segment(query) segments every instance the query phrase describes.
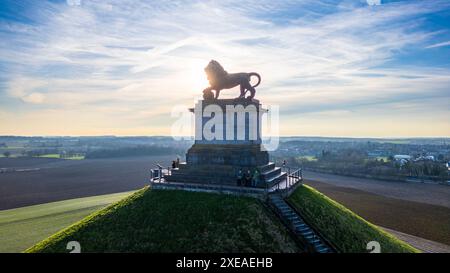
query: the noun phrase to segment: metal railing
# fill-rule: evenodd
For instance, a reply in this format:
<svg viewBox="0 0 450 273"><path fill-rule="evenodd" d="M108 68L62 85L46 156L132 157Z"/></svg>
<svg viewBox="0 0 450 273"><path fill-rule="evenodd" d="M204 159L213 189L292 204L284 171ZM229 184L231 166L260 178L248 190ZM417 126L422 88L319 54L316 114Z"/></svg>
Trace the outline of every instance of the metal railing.
<svg viewBox="0 0 450 273"><path fill-rule="evenodd" d="M259 195L264 194L262 195L266 196L268 191L263 188L252 187L248 187L243 185L237 186L229 185L225 185L218 183L213 183L212 181L206 180L202 183L194 183L174 182L164 179L164 176L170 176L173 170L178 168L164 167L159 164L156 164L156 168L150 170L150 184L153 185L157 184L166 185L175 188L184 188L195 189L195 188L214 191L223 192L231 192L244 195L253 194Z"/></svg>
<svg viewBox="0 0 450 273"><path fill-rule="evenodd" d="M297 169L296 170L291 172L291 168L289 167L283 166L282 168L286 171L287 175L285 180L284 183L281 182L276 185L276 189L275 191L280 193L286 196L290 194L291 190L300 182L303 180L302 175L302 170L301 168Z"/></svg>
<svg viewBox="0 0 450 273"><path fill-rule="evenodd" d="M295 184L299 181L302 180L302 169L298 169L290 173L288 173L287 180L287 181L289 188L290 186Z"/></svg>
<svg viewBox="0 0 450 273"><path fill-rule="evenodd" d="M150 169L150 183L160 183L162 182L165 175L171 175L171 167L164 167L159 164L156 164L156 169ZM168 182L169 181L164 181L164 182Z"/></svg>
<svg viewBox="0 0 450 273"><path fill-rule="evenodd" d="M265 187L259 189L263 191L266 196L273 191L278 192L284 195L289 195L294 186L299 183L302 179L302 170L301 168L291 172L291 168L284 166L281 169L287 173L285 181L281 181L274 185L266 184ZM170 176L172 173L172 167L164 167L159 164L156 164L156 168L150 170L150 184L159 183L164 183L171 184L168 180L164 179L164 176ZM215 188L223 188L223 190L233 189L231 190L236 191L248 192L259 188L249 187L242 185L236 186L217 184L210 181L206 179L205 183L195 183L196 185L201 186L209 186ZM192 184L190 183L180 183L183 184ZM176 184L181 184L179 183L173 183Z"/></svg>

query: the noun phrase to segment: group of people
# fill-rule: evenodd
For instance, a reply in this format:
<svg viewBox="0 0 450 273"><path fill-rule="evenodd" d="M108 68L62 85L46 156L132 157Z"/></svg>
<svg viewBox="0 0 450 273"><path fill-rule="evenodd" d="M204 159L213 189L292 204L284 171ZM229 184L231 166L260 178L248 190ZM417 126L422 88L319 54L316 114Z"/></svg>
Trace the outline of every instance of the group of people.
<svg viewBox="0 0 450 273"><path fill-rule="evenodd" d="M178 157L176 160L173 160L171 165L172 167L172 169L179 168L180 160Z"/></svg>
<svg viewBox="0 0 450 273"><path fill-rule="evenodd" d="M254 171L249 170L243 171L241 168L238 172L237 177L237 185L239 186L252 187L257 187L261 180L261 175L259 170L258 169L254 169ZM172 169L174 169L179 168L180 160L178 157L176 160L173 160L171 165ZM286 165L286 161L283 161L283 167L287 166Z"/></svg>
<svg viewBox="0 0 450 273"><path fill-rule="evenodd" d="M248 169L245 173L241 170L238 171L237 180L237 184L238 186L255 187L259 184L260 180L260 172L257 170L259 169L255 169L253 173L249 170Z"/></svg>

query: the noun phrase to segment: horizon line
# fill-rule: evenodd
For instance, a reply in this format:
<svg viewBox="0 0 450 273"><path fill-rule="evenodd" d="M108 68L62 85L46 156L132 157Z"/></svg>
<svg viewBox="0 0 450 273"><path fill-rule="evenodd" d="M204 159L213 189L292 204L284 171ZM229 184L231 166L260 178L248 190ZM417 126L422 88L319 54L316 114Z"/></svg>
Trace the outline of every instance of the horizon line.
<svg viewBox="0 0 450 273"><path fill-rule="evenodd" d="M284 135L278 137L283 138L333 138L364 139L450 139L450 136L389 136L385 137L371 136L330 136L308 135ZM173 136L167 135L0 135L0 138L5 137L22 137L26 138L39 137L45 138L60 137L60 138L65 137L69 138L86 137L115 137L119 138L124 137L168 137L173 138ZM175 136L183 138L189 136ZM262 138L269 138L273 136L267 136ZM194 138L193 136L190 137Z"/></svg>

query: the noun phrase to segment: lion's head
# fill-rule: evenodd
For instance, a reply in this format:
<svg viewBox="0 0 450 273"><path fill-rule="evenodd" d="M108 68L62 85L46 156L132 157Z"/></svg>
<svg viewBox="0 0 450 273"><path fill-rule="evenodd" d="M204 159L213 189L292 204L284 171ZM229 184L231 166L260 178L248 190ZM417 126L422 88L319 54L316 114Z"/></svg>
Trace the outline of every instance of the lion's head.
<svg viewBox="0 0 450 273"><path fill-rule="evenodd" d="M211 86L214 86L214 83L218 80L216 79L221 79L228 74L224 69L217 61L213 60L211 60L208 65L204 69Z"/></svg>

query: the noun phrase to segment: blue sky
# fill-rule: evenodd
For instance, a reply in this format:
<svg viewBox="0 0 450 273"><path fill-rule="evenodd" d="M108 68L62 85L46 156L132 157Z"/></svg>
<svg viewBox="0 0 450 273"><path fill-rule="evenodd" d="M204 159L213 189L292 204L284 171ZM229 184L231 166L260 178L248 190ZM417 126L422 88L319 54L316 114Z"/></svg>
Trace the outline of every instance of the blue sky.
<svg viewBox="0 0 450 273"><path fill-rule="evenodd" d="M263 81L257 91L257 96L264 104L280 106L280 129L282 135L303 135L377 137L450 136L450 0L383 1L378 5L376 0L319 1L315 0L283 1L198 1L70 0L39 1L35 0L3 0L0 9L0 134L29 135L167 135L174 120L170 115L175 104L191 107L207 84L203 69L210 59L217 59L230 72L255 71L261 73ZM237 96L238 90L222 92L225 97Z"/></svg>

